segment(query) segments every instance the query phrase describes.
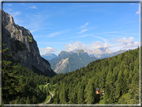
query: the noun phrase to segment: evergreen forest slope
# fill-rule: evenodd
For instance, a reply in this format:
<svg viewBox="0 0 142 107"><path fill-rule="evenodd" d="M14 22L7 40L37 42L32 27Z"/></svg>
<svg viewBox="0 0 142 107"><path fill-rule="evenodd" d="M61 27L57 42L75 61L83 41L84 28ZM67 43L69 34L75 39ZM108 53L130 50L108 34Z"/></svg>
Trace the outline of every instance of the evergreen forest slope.
<svg viewBox="0 0 142 107"><path fill-rule="evenodd" d="M39 55L39 51L36 42L33 38L30 32L24 28L19 26L14 23L13 17L7 14L8 13L3 13L5 18L2 26L3 28L3 33L2 37L3 41L2 50L2 104L37 104L42 103L46 99L50 92L44 88L40 90L39 86L49 83L51 84L51 89L54 90L54 96L49 103L54 104L112 104L139 104L139 48L132 50L127 51L124 53L109 58L99 59L88 64L87 66L65 74L61 73L56 75L52 70L49 63ZM101 88L105 91L103 97L96 93L96 88ZM10 17L10 22L7 22ZM30 66L28 66L29 63L26 62L30 62ZM13 29L14 32L12 32L12 27Z"/></svg>
<svg viewBox="0 0 142 107"><path fill-rule="evenodd" d="M2 56L3 59L2 64L2 103L5 104L36 104L42 102L46 97L47 94L48 96L48 92L44 90L40 90L39 85L43 84L50 81L50 78L45 76L44 77L44 73L39 75L36 73L30 70L30 69L23 66L19 63L14 60L11 55L7 54L6 56L6 54L8 51L8 49L4 49L2 50L4 54Z"/></svg>
<svg viewBox="0 0 142 107"><path fill-rule="evenodd" d="M69 104L94 104L98 103L111 104L138 104L139 102L139 47L138 49L126 51L126 52L110 58L100 59L93 62L92 62L85 67L82 68L75 71L64 74L59 74L53 77L53 83L57 85L56 89L55 96L53 103L58 104L56 103L64 104L68 103ZM100 97L100 95L96 94L96 88L100 88L104 89L104 95Z"/></svg>
<svg viewBox="0 0 142 107"><path fill-rule="evenodd" d="M85 67L82 68L75 71L64 74L59 74L51 78L52 77L46 77L43 75L38 75L29 69L24 67L19 63L19 64L15 62L15 64L10 60L10 56L4 55L3 56L3 60L2 64L3 68L3 77L2 81L3 85L2 90L3 94L2 99L3 97L3 103L8 104L37 104L42 102L50 95L49 91L48 91L44 89L40 90L39 85L44 85L48 83L50 83L52 88L53 84L54 86L54 96L49 103L52 104L138 104L139 102L139 48L134 50L130 50L126 52L110 58L100 59L93 62L92 62ZM96 94L96 88L101 88L105 91L103 97L98 94ZM3 49L4 53L6 49ZM8 69L12 69L9 72Z"/></svg>

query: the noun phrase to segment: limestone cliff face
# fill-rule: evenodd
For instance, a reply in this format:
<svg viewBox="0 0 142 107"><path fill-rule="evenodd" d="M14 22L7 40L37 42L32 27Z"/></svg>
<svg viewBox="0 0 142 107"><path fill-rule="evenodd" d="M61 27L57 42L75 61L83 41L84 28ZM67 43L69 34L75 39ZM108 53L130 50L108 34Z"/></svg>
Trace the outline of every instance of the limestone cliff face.
<svg viewBox="0 0 142 107"><path fill-rule="evenodd" d="M76 50L78 51L71 52L61 51L59 55L57 55L59 56L54 58L50 60L49 60L51 64L52 69L58 74L59 73L65 73L74 71L83 67L84 67L91 62L96 60L96 57L91 57L83 50Z"/></svg>
<svg viewBox="0 0 142 107"><path fill-rule="evenodd" d="M66 59L62 59L56 64L54 72L55 71L57 73L63 73L60 71L68 72L69 72L69 71L65 69L68 65L69 67L69 58L64 58Z"/></svg>
<svg viewBox="0 0 142 107"><path fill-rule="evenodd" d="M54 72L53 71L50 66L50 63L42 58L39 53L39 48L38 50L37 44L29 30L25 28L15 24L12 16L3 11L2 13L3 13L2 32L2 42L7 44L6 46L10 51L11 56L12 54L13 59L20 62L23 66L27 67L32 70L37 69L41 71L47 75L49 76L53 76L57 74Z"/></svg>

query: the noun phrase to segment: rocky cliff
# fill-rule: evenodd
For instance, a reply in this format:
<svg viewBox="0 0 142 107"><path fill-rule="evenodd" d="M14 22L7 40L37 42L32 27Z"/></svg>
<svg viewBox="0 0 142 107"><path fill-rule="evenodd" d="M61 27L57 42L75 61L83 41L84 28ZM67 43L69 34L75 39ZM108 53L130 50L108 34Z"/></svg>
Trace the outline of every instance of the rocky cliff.
<svg viewBox="0 0 142 107"><path fill-rule="evenodd" d="M34 71L37 70L42 71L45 75L49 76L53 76L57 74L54 72L53 71L50 66L50 63L42 58L39 53L39 48L38 50L37 44L29 30L16 24L15 23L13 17L7 13L3 11L2 13L3 17L2 28L2 42L8 44L3 48L9 47L7 48L11 51L8 52L12 55L12 58L16 61L20 62L23 66L28 68Z"/></svg>
<svg viewBox="0 0 142 107"><path fill-rule="evenodd" d="M96 60L96 57L91 57L83 50L76 50L78 51L71 52L61 51L59 55L57 56L59 57L54 58L50 60L49 60L51 64L52 69L57 73L65 73L74 71L81 68L85 66L89 63Z"/></svg>

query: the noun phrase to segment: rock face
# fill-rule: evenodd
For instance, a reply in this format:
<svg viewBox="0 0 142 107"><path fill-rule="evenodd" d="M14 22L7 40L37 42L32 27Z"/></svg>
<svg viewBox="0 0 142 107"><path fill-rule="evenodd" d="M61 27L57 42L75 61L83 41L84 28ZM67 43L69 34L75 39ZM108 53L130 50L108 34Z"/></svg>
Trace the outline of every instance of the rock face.
<svg viewBox="0 0 142 107"><path fill-rule="evenodd" d="M50 66L50 63L42 58L39 53L39 48L38 50L37 44L29 30L15 24L14 21L13 17L7 13L3 11L2 13L3 17L2 28L2 41L7 44L4 48L8 47L9 51L10 49L10 54L11 54L13 59L16 61L20 62L23 66L28 68L34 71L36 69L40 70L41 71L48 76L52 76L56 75L55 71L54 73Z"/></svg>
<svg viewBox="0 0 142 107"><path fill-rule="evenodd" d="M89 54L89 56L94 57L94 56L99 59L111 57L122 53L127 51L125 50L121 50L114 52L113 52L107 48L98 48L94 50L87 49L83 50Z"/></svg>
<svg viewBox="0 0 142 107"><path fill-rule="evenodd" d="M55 71L57 73L59 73L63 71L64 71L64 70L69 64L69 58L64 58L66 59L62 59L56 64L54 72Z"/></svg>
<svg viewBox="0 0 142 107"><path fill-rule="evenodd" d="M98 58L101 58L103 56L101 55L109 54L113 53L107 48L98 48L94 50L87 49L83 51L87 52L89 55L90 56L94 56Z"/></svg>
<svg viewBox="0 0 142 107"><path fill-rule="evenodd" d="M50 60L49 60L51 64L52 69L57 73L65 73L74 71L85 66L91 62L96 60L96 57L91 57L83 50L76 50L78 51L71 52L61 51L59 55L57 57Z"/></svg>

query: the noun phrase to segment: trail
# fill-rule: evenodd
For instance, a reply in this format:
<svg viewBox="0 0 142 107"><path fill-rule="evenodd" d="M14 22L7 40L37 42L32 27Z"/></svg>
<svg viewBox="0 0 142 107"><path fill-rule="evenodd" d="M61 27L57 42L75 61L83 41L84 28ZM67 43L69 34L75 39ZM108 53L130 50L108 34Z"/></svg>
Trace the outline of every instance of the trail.
<svg viewBox="0 0 142 107"><path fill-rule="evenodd" d="M44 103L42 104L45 104L49 102L50 102L50 101L53 96L54 95L50 92L49 92L51 95L50 99ZM50 83L48 83L43 87L45 87ZM47 89L46 88L46 90L47 90Z"/></svg>
<svg viewBox="0 0 142 107"><path fill-rule="evenodd" d="M53 96L54 95L50 92L49 92L51 95L50 99L44 103L42 104L45 104L49 102L50 102L50 101Z"/></svg>
<svg viewBox="0 0 142 107"><path fill-rule="evenodd" d="M48 83L43 87L45 87L50 83Z"/></svg>

